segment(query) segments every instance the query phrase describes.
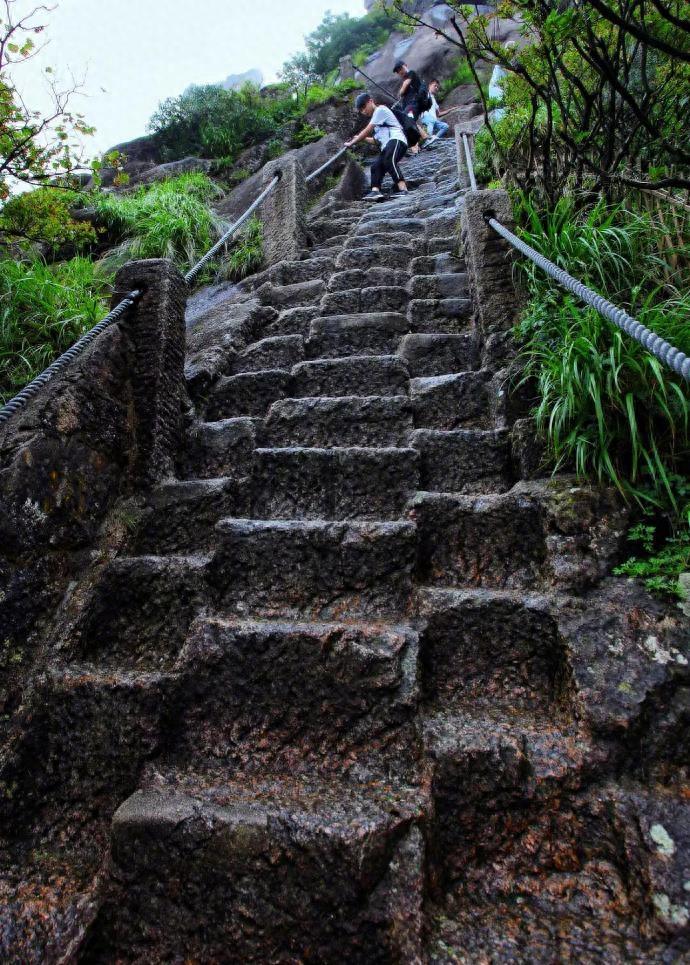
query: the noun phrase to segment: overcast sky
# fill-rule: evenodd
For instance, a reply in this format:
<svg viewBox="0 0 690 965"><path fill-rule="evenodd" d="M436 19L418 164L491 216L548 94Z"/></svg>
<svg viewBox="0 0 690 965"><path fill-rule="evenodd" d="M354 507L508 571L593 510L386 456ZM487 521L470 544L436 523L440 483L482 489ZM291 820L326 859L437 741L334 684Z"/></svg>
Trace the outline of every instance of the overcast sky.
<svg viewBox="0 0 690 965"><path fill-rule="evenodd" d="M327 9L358 15L364 14L363 0L120 0L112 4L100 0L59 0L53 13L41 15L48 28L44 35L50 42L40 57L15 70L15 82L30 106L43 107L41 67L52 65L60 77L68 79L70 70L77 78L84 78L87 95L74 105L97 130L93 145L93 154L145 133L147 121L162 99L179 94L190 84L221 82L229 75L258 67L268 82L274 79L284 60L302 48L304 35L316 28ZM26 12L36 5L29 0L18 0L16 11Z"/></svg>

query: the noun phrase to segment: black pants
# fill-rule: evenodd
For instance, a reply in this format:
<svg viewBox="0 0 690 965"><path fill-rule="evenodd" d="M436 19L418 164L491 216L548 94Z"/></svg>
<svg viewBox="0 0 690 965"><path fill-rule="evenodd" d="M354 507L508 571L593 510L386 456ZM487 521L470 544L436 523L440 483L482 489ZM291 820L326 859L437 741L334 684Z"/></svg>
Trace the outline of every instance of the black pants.
<svg viewBox="0 0 690 965"><path fill-rule="evenodd" d="M395 184L405 179L399 167L399 163L407 152L407 144L396 138L391 138L383 151L371 167L371 187L380 189L385 173L389 173Z"/></svg>

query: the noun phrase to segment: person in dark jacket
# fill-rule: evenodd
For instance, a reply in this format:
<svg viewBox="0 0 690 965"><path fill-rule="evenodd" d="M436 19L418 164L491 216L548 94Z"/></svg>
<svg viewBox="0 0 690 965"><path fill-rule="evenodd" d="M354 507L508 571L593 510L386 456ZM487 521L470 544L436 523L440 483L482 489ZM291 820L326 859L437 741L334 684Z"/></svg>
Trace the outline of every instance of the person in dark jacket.
<svg viewBox="0 0 690 965"><path fill-rule="evenodd" d="M419 120L422 109L420 102L420 97L422 82L416 71L410 69L404 61L398 61L394 67L394 73L401 79L402 83L399 92L399 100L403 110L416 121L420 136L422 148L429 136L424 125L420 124Z"/></svg>

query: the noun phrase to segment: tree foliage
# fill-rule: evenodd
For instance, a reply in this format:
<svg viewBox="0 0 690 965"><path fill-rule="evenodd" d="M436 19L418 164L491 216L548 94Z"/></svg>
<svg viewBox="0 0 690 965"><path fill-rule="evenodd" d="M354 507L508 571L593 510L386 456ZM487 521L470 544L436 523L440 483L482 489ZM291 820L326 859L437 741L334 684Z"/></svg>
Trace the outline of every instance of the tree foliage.
<svg viewBox="0 0 690 965"><path fill-rule="evenodd" d="M39 15L48 12L48 7L39 6L23 17L16 15L17 0L3 0L0 10L0 201L8 197L13 180L30 185L44 185L57 176L70 174L83 164L83 146L78 138L93 133L93 129L86 124L82 115L71 110L71 103L77 90L74 84L64 89L55 78L50 67L45 69L46 83L52 107L45 115L26 104L15 81L20 76L23 65L34 57L39 49L36 39L44 32L45 26L38 22Z"/></svg>
<svg viewBox="0 0 690 965"><path fill-rule="evenodd" d="M567 187L612 195L617 186L642 188L690 188L690 149L685 120L690 103L690 4L685 0L534 0L502 0L492 13L477 16L473 7L449 0L456 14L444 35L464 52L476 77L479 62L498 64L506 71L505 96L509 117L493 124L488 103L482 91L489 137L499 173L507 172L523 190L538 186L552 204ZM519 24L521 39L517 48L507 48L495 38L495 21L508 18ZM423 18L407 13L404 0L388 0L388 5L401 15L424 24Z"/></svg>

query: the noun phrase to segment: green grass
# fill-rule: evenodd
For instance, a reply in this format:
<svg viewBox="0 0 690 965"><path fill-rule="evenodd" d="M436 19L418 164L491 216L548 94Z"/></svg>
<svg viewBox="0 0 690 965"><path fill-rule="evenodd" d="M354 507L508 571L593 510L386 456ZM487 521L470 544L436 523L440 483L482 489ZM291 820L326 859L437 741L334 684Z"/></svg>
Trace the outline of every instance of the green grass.
<svg viewBox="0 0 690 965"><path fill-rule="evenodd" d="M462 56L457 61L452 74L445 80L441 83L439 95L442 100L449 92L462 85L471 85L475 83L471 69L466 58Z"/></svg>
<svg viewBox="0 0 690 965"><path fill-rule="evenodd" d="M626 497L679 511L669 476L685 464L689 450L690 398L686 385L645 349L592 309L588 309L557 287L533 263L521 261L520 270L530 298L520 324L526 378L534 379L538 390L537 421L557 465L574 465L578 474L614 484ZM647 218L618 206L599 204L579 212L572 197L562 198L551 212L539 212L524 196L520 203L521 237L551 260L626 309L681 350L690 352L690 291L659 286L656 280L661 274L653 228Z"/></svg>
<svg viewBox="0 0 690 965"><path fill-rule="evenodd" d="M222 276L230 280L239 281L257 271L262 267L264 255L263 240L263 224L259 218L253 217L246 224L237 237L234 245L221 269Z"/></svg>
<svg viewBox="0 0 690 965"><path fill-rule="evenodd" d="M226 223L211 210L210 202L221 194L218 188L205 174L192 173L148 186L144 186L129 194L97 194L91 199L100 220L120 246L114 261L151 258L169 258L183 271L191 267L216 242Z"/></svg>
<svg viewBox="0 0 690 965"><path fill-rule="evenodd" d="M99 271L92 261L78 256L72 260L49 266L37 259L18 260L0 260L0 401L7 401L66 350L84 333L100 321L107 314L108 287L112 277Z"/></svg>

